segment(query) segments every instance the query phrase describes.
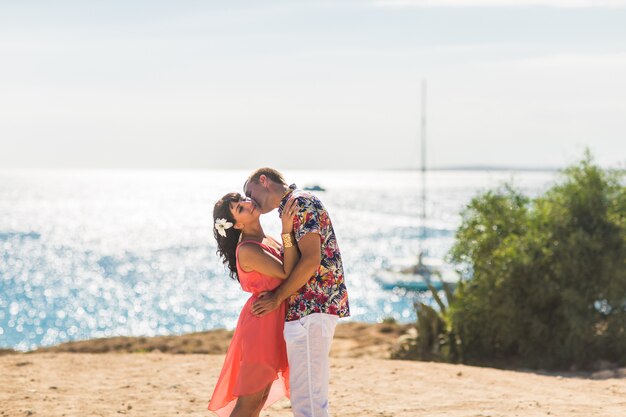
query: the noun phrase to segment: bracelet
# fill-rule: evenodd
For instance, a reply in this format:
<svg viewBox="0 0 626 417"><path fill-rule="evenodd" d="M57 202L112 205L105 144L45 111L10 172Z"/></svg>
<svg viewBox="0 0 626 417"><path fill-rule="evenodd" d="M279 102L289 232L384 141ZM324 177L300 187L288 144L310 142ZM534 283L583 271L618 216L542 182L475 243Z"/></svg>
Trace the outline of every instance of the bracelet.
<svg viewBox="0 0 626 417"><path fill-rule="evenodd" d="M283 241L283 246L286 248L292 247L293 245L292 234L290 233L284 233L286 234L281 234L281 237Z"/></svg>

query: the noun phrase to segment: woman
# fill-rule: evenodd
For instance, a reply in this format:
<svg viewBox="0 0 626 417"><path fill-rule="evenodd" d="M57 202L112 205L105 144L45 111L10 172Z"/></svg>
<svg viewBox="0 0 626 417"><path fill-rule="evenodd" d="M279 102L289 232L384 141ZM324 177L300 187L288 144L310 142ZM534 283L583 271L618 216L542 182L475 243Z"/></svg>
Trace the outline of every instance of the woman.
<svg viewBox="0 0 626 417"><path fill-rule="evenodd" d="M275 289L289 275L299 258L298 250L294 238L284 241L284 259L281 259L281 244L265 234L259 220L260 212L255 202L236 193L230 193L221 198L215 205L213 213L214 221L214 234L218 247L217 252L228 267L232 278L239 281L243 290L252 294L241 311L237 326L226 355L225 361L208 408L221 417L259 417L260 411L285 396L289 396L287 355L283 336L285 305L266 316L257 317L252 314L251 306L261 293ZM294 198L286 204L282 219L283 233L287 239L293 230L293 219L296 207Z"/></svg>

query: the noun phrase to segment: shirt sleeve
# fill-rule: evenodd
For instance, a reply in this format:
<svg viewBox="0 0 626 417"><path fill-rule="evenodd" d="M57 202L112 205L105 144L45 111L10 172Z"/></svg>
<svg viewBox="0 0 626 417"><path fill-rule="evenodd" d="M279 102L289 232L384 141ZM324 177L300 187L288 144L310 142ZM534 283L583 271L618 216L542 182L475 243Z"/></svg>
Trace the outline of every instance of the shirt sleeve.
<svg viewBox="0 0 626 417"><path fill-rule="evenodd" d="M297 241L300 241L306 234L313 233L321 235L320 214L310 199L303 197L298 197L297 201L298 207L298 212L294 221L294 234Z"/></svg>

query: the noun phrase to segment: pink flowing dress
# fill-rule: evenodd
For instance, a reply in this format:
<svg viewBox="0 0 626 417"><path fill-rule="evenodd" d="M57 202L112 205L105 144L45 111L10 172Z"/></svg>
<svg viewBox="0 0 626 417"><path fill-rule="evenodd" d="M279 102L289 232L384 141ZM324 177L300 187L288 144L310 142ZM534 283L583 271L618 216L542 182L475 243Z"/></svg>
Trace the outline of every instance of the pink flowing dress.
<svg viewBox="0 0 626 417"><path fill-rule="evenodd" d="M263 410L284 397L289 397L288 361L283 333L286 310L286 304L282 303L280 307L263 317L257 317L252 314L252 306L261 292L274 290L283 280L261 274L256 271L249 272L243 271L237 261L237 267L240 283L243 290L252 294L241 311L235 331L227 352L223 367L207 409L214 412L220 417L228 417L235 406L238 397L256 393L264 389L271 384L269 395L263 406ZM244 244L258 244L267 252L281 260L280 254L273 248L257 241L243 241L238 245L236 254L237 260L240 247Z"/></svg>

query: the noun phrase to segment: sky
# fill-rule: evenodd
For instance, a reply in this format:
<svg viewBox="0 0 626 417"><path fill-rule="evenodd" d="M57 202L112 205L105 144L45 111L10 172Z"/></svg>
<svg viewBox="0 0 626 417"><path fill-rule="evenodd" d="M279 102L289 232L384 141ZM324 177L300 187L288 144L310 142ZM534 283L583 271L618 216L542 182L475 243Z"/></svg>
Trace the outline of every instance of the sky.
<svg viewBox="0 0 626 417"><path fill-rule="evenodd" d="M626 161L626 0L489 0L183 1L0 1L0 168L243 169L269 165L283 169L412 169L420 165L421 84L426 79L427 167L434 168L493 166L535 168L556 168L579 160L587 146L603 166L624 166Z"/></svg>

